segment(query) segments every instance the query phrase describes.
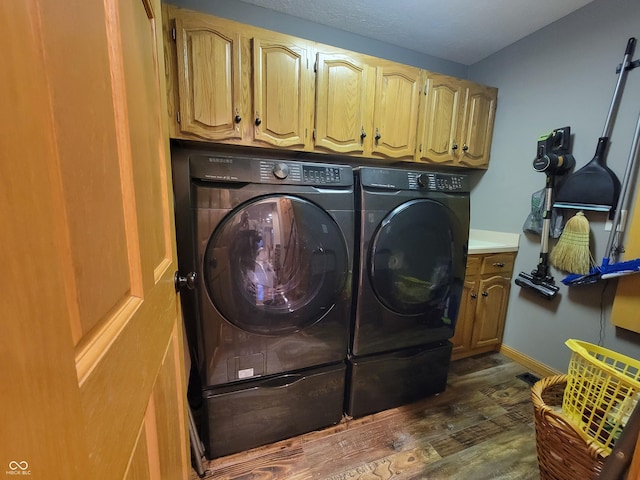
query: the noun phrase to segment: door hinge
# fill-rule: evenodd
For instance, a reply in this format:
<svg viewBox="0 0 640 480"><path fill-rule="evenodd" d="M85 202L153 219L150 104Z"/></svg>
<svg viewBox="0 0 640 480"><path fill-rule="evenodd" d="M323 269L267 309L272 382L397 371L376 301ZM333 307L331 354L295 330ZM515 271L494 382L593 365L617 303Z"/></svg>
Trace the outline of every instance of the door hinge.
<svg viewBox="0 0 640 480"><path fill-rule="evenodd" d="M312 137L315 142L316 139L316 131L315 127L312 131Z"/></svg>
<svg viewBox="0 0 640 480"><path fill-rule="evenodd" d="M177 123L181 123L181 118L180 113L178 110L176 113L176 117Z"/></svg>
<svg viewBox="0 0 640 480"><path fill-rule="evenodd" d="M176 36L177 36L176 32L176 28L174 27L172 27L171 34L172 40L175 41L176 41Z"/></svg>

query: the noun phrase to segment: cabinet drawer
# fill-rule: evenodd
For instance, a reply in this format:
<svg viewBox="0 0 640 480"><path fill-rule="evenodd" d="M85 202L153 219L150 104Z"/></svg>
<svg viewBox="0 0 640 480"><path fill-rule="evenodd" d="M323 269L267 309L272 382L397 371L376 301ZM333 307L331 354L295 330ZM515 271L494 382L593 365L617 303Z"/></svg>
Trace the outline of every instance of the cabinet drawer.
<svg viewBox="0 0 640 480"><path fill-rule="evenodd" d="M467 278L476 275L480 272L480 269L482 257L474 255L469 255L467 259L466 269L465 274Z"/></svg>
<svg viewBox="0 0 640 480"><path fill-rule="evenodd" d="M514 254L510 253L487 255L482 259L481 272L482 275L500 273L511 274L514 266Z"/></svg>

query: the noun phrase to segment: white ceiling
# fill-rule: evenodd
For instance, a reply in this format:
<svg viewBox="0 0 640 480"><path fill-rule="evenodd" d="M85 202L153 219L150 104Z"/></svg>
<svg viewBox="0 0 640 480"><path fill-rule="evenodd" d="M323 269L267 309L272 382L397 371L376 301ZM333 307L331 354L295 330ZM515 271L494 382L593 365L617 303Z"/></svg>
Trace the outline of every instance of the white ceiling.
<svg viewBox="0 0 640 480"><path fill-rule="evenodd" d="M241 0L247 3L283 13L436 57L466 65L475 63L593 1L589 0Z"/></svg>

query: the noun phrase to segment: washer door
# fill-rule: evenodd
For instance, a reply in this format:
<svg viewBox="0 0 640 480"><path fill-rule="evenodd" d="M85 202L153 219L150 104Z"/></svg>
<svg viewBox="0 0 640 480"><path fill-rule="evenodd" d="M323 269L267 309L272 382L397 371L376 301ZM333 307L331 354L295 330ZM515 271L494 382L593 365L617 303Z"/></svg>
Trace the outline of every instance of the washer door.
<svg viewBox="0 0 640 480"><path fill-rule="evenodd" d="M278 195L257 198L233 210L221 223L209 239L203 261L204 282L211 302L229 322L247 332L265 335L286 335L300 330L317 322L330 310L345 287L349 269L346 243L338 225L327 212L309 201L294 196Z"/></svg>
<svg viewBox="0 0 640 480"><path fill-rule="evenodd" d="M373 235L368 258L368 274L374 292L381 303L393 312L403 315L418 315L445 306L456 277L464 276L464 258L458 252L464 251L455 243L462 241L458 238L459 222L452 211L441 203L426 199L420 199L407 202L397 207L384 218Z"/></svg>

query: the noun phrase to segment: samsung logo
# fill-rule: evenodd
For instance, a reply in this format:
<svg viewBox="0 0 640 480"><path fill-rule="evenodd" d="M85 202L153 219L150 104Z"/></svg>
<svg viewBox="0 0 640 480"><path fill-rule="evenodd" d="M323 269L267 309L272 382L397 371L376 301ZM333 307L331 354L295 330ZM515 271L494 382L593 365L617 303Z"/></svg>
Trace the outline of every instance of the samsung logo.
<svg viewBox="0 0 640 480"><path fill-rule="evenodd" d="M208 158L209 163L226 164L232 164L234 159L230 158L210 157L209 157Z"/></svg>

